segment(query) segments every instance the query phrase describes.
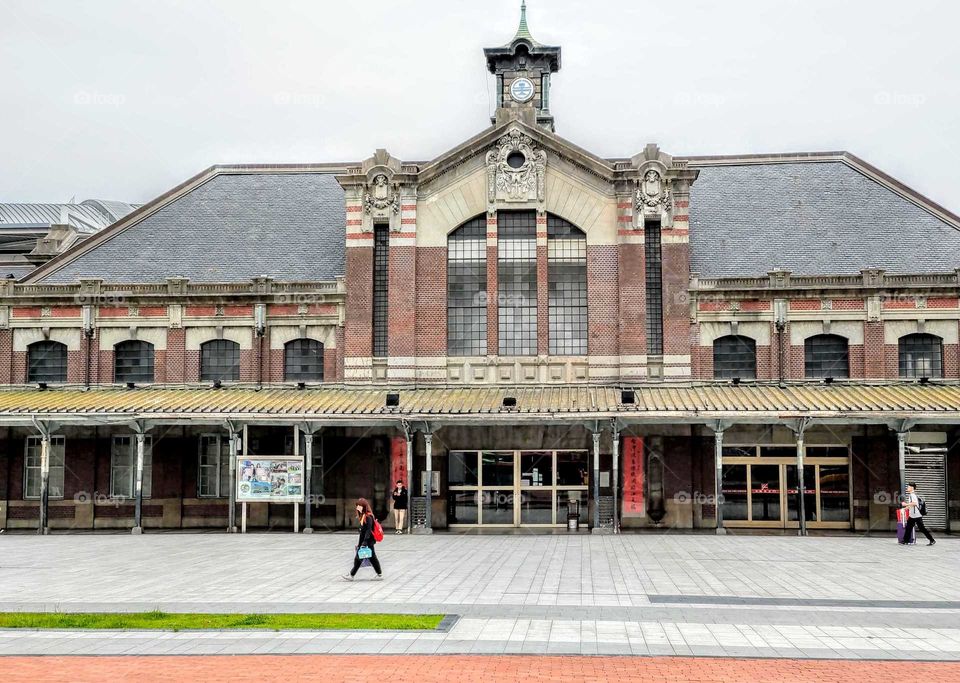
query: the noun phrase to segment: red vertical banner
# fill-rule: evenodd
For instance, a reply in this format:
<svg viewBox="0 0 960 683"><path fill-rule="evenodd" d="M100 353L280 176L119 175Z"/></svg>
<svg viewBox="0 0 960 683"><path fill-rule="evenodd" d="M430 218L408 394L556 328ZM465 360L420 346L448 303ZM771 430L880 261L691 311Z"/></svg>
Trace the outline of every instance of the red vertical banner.
<svg viewBox="0 0 960 683"><path fill-rule="evenodd" d="M627 436L623 438L623 470L624 474L623 489L623 515L643 516L645 512L644 505L643 484L644 458L643 437Z"/></svg>
<svg viewBox="0 0 960 683"><path fill-rule="evenodd" d="M399 480L403 481L405 486L409 489L410 485L408 478L406 456L406 439L400 436L396 436L391 439L390 452L390 464L391 478L389 483L391 490L395 486L395 482Z"/></svg>

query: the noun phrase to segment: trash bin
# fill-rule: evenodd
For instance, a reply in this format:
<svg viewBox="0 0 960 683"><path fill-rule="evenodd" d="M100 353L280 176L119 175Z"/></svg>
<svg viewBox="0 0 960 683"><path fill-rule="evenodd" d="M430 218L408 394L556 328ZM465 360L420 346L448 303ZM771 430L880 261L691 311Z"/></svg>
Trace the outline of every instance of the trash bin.
<svg viewBox="0 0 960 683"><path fill-rule="evenodd" d="M567 503L568 510L567 517L567 523L568 531L579 531L579 514L580 500L572 500Z"/></svg>

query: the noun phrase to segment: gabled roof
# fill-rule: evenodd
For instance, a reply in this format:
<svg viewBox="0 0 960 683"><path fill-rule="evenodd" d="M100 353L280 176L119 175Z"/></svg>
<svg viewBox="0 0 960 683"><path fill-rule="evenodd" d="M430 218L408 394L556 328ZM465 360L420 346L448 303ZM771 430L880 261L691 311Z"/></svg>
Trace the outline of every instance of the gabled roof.
<svg viewBox="0 0 960 683"><path fill-rule="evenodd" d="M765 276L771 270L784 269L800 275L855 274L865 268L881 268L893 273L944 272L960 267L960 218L853 155L843 152L686 158L690 166L701 171L691 190L690 219L691 270L703 277Z"/></svg>
<svg viewBox="0 0 960 683"><path fill-rule="evenodd" d="M107 282L162 282L166 277L181 276L196 282L237 282L263 275L282 280L331 280L344 273L345 210L343 192L332 174L342 171L344 165L215 166L182 184L35 271L26 281L54 283L76 282L79 278L99 278Z"/></svg>

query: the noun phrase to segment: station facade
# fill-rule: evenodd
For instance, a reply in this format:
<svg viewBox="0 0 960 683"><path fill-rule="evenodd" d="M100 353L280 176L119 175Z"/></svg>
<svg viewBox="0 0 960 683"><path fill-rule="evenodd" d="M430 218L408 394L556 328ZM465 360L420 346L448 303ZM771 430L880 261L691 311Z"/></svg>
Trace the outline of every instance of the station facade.
<svg viewBox="0 0 960 683"><path fill-rule="evenodd" d="M309 529L349 526L353 499L368 496L381 518L390 511L389 490L398 477L412 484L417 530L578 526L599 531L645 527L889 530L904 480L919 480L933 528L960 527L960 466L954 448L960 417L960 218L848 152L707 157L671 155L652 143L621 158L600 158L557 135L550 100L551 79L561 66L561 49L534 41L524 18L511 42L484 52L497 87L497 108L490 127L432 161L403 161L381 149L359 163L211 167L17 280L0 286L0 527L19 529L235 528L237 456L304 455L308 498L300 513ZM261 503L245 511L253 529L292 525L292 506Z"/></svg>

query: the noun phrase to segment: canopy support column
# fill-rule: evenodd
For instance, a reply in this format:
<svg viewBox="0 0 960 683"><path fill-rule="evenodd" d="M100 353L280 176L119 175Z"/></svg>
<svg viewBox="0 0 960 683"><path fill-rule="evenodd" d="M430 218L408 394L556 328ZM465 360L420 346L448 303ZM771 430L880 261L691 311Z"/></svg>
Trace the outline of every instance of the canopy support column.
<svg viewBox="0 0 960 683"><path fill-rule="evenodd" d="M236 486L237 454L240 448L242 442L241 431L242 427L232 422L227 422L227 428L229 431L229 469L228 482L229 490L228 494L229 502L227 531L230 533L237 533L236 518Z"/></svg>
<svg viewBox="0 0 960 683"><path fill-rule="evenodd" d="M619 425L616 419L611 420L612 454L612 481L614 502L613 509L613 532L616 534L620 532L620 503L619 480L619 468L620 438Z"/></svg>
<svg viewBox="0 0 960 683"><path fill-rule="evenodd" d="M600 530L600 482L600 440L601 434L598 428L592 433L593 447L593 493L594 501L593 530Z"/></svg>
<svg viewBox="0 0 960 683"><path fill-rule="evenodd" d="M429 432L424 432L426 468L425 477L425 497L426 501L425 520L425 533L432 533L432 482L433 478L432 473L432 441L433 435Z"/></svg>
<svg viewBox="0 0 960 683"><path fill-rule="evenodd" d="M136 462L135 485L135 520L132 533L136 535L142 534L143 531L142 522L143 480L145 449L145 440L146 436L142 428L137 427L138 430L135 435L136 443Z"/></svg>

